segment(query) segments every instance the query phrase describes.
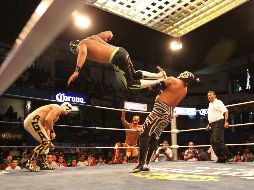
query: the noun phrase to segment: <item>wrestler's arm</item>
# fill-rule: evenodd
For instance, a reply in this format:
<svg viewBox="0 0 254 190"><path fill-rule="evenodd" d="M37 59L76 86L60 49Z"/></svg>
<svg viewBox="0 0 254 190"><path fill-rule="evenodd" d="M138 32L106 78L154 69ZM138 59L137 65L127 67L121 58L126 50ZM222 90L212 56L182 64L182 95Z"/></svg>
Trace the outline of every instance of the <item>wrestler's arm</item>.
<svg viewBox="0 0 254 190"><path fill-rule="evenodd" d="M81 69L83 66L86 60L87 54L87 46L85 40L83 40L79 43L78 47L78 51L77 62L76 67L79 67ZM74 71L79 73L79 71L77 70Z"/></svg>
<svg viewBox="0 0 254 190"><path fill-rule="evenodd" d="M68 86L69 86L71 82L75 80L78 76L80 71L84 64L86 60L87 54L87 47L85 43L85 40L83 40L79 43L78 48L78 53L76 67L73 74L72 74L68 80Z"/></svg>
<svg viewBox="0 0 254 190"><path fill-rule="evenodd" d="M51 139L54 139L56 136L55 131L54 133L53 126L55 122L56 122L58 117L59 117L60 114L61 116L62 110L59 108L53 108L47 115L45 119L44 125L46 129L44 129L48 132L47 133L49 132L49 137L50 135Z"/></svg>
<svg viewBox="0 0 254 190"><path fill-rule="evenodd" d="M126 120L125 118L126 114L126 111L124 110L122 110L121 117L121 121L122 125L126 128L129 128L129 124Z"/></svg>

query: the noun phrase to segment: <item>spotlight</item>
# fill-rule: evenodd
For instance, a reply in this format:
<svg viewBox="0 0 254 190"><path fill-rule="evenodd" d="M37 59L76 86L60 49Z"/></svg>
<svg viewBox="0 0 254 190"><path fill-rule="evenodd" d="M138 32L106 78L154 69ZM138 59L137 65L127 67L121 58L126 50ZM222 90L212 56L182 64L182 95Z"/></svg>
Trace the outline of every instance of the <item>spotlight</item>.
<svg viewBox="0 0 254 190"><path fill-rule="evenodd" d="M87 28L89 27L91 23L89 19L88 18L77 13L73 14L73 15L75 19L75 23L77 27L82 28Z"/></svg>
<svg viewBox="0 0 254 190"><path fill-rule="evenodd" d="M181 49L182 48L182 44L180 40L181 39L176 39L172 41L171 40L170 46L171 50L176 51Z"/></svg>

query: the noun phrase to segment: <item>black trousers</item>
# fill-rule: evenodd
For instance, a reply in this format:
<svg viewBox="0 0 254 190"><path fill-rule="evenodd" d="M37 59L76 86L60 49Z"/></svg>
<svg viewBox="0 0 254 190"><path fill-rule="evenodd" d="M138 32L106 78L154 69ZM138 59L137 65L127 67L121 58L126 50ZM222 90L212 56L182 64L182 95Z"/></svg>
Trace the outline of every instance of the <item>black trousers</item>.
<svg viewBox="0 0 254 190"><path fill-rule="evenodd" d="M210 142L215 153L219 160L224 160L231 157L232 155L232 154L229 150L227 146L225 145L224 140L224 130L225 132L224 123L224 119L217 121L209 124L209 125L211 128L211 135Z"/></svg>

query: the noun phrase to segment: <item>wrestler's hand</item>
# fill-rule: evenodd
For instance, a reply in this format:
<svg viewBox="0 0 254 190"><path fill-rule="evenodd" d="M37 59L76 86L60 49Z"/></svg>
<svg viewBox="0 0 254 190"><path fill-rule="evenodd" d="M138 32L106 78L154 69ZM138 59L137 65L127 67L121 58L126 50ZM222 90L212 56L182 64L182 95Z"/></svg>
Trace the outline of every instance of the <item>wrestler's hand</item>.
<svg viewBox="0 0 254 190"><path fill-rule="evenodd" d="M71 82L72 82L78 77L79 73L78 72L74 72L70 77L67 84L69 86Z"/></svg>
<svg viewBox="0 0 254 190"><path fill-rule="evenodd" d="M158 78L162 78L166 79L167 77L166 73L163 69L158 66L156 67L159 71L158 76L160 77Z"/></svg>
<svg viewBox="0 0 254 190"><path fill-rule="evenodd" d="M138 127L137 130L140 134L144 132L144 128L142 127Z"/></svg>
<svg viewBox="0 0 254 190"><path fill-rule="evenodd" d="M50 134L51 140L54 140L56 138L56 134L54 133L52 133Z"/></svg>

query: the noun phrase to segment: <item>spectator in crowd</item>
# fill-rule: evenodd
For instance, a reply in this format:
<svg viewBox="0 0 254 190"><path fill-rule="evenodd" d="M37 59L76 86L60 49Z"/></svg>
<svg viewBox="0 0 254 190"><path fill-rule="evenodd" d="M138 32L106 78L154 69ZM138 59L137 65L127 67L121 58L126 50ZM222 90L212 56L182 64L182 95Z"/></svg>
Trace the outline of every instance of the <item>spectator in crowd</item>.
<svg viewBox="0 0 254 190"><path fill-rule="evenodd" d="M17 156L21 155L19 149L18 151L17 147L15 147L9 152L9 156L10 155L14 157L19 157Z"/></svg>
<svg viewBox="0 0 254 190"><path fill-rule="evenodd" d="M104 156L99 156L97 165L105 165L105 161L103 157Z"/></svg>
<svg viewBox="0 0 254 190"><path fill-rule="evenodd" d="M24 168L29 158L29 156L27 152L23 152L21 161L20 162L22 168Z"/></svg>
<svg viewBox="0 0 254 190"><path fill-rule="evenodd" d="M252 154L250 149L248 148L247 147L244 151L243 157L245 158L245 155L248 154L252 157L253 157L253 154Z"/></svg>
<svg viewBox="0 0 254 190"><path fill-rule="evenodd" d="M11 161L11 163L5 170L9 171L20 170L22 169L18 166L18 160L15 158L14 157Z"/></svg>
<svg viewBox="0 0 254 190"><path fill-rule="evenodd" d="M187 149L184 153L184 160L187 161L198 161L198 151L197 149L192 146L194 146L194 142L192 141L191 141L188 143L189 149Z"/></svg>
<svg viewBox="0 0 254 190"><path fill-rule="evenodd" d="M13 157L10 155L9 154L6 158L5 163L1 166L1 170L5 170L7 167L11 165L11 162Z"/></svg>
<svg viewBox="0 0 254 190"><path fill-rule="evenodd" d="M243 160L241 154L238 154L234 157L233 162L243 162Z"/></svg>
<svg viewBox="0 0 254 190"><path fill-rule="evenodd" d="M88 164L87 166L96 166L97 164L96 165L96 160L94 156L93 155L89 155L87 160Z"/></svg>
<svg viewBox="0 0 254 190"><path fill-rule="evenodd" d="M77 166L87 166L88 164L87 160L85 160L85 154L81 153L83 154L80 154L79 160L77 164Z"/></svg>
<svg viewBox="0 0 254 190"><path fill-rule="evenodd" d="M169 161L173 160L173 153L171 149L169 148L169 144L167 140L164 140L162 144L162 147L159 147L156 151L154 156L153 161L158 162Z"/></svg>
<svg viewBox="0 0 254 190"><path fill-rule="evenodd" d="M56 162L57 159L55 153L54 155L52 154L48 154L47 157L48 164L53 168L55 169L59 167L58 166Z"/></svg>
<svg viewBox="0 0 254 190"><path fill-rule="evenodd" d="M67 167L67 163L66 163L63 155L60 155L58 159L58 160L57 164L59 168L66 167Z"/></svg>
<svg viewBox="0 0 254 190"><path fill-rule="evenodd" d="M69 167L77 167L77 160L76 159L72 159L70 164Z"/></svg>
<svg viewBox="0 0 254 190"><path fill-rule="evenodd" d="M245 152L244 161L245 162L253 162L254 160L254 158L252 157L250 152L246 153Z"/></svg>

